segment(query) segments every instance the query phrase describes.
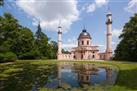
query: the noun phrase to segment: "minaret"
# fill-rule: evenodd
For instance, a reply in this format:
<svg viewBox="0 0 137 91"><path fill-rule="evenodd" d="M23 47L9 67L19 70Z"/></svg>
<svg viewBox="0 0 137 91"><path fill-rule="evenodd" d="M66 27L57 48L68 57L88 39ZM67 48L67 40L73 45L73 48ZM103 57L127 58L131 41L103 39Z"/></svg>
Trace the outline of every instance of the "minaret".
<svg viewBox="0 0 137 91"><path fill-rule="evenodd" d="M106 43L106 55L105 59L108 60L110 60L112 57L112 31L111 33L112 29L112 13L110 11L110 9L106 16L107 20L106 21L106 25L107 29L106 38L107 38L106 41L107 45Z"/></svg>
<svg viewBox="0 0 137 91"><path fill-rule="evenodd" d="M58 48L57 59L60 60L61 60L62 48L62 27L60 25L58 28Z"/></svg>

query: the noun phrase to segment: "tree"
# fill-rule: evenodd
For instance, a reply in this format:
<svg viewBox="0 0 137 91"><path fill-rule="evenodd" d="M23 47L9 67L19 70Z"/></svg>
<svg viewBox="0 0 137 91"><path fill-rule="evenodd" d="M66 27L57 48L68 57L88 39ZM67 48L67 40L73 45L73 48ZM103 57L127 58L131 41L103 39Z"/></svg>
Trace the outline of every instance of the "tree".
<svg viewBox="0 0 137 91"><path fill-rule="evenodd" d="M0 62L15 61L17 57L16 58L16 54L12 52L10 48L12 43L12 40L13 42L15 36L14 35L14 31L12 30L17 30L17 27L19 27L18 22L11 14L7 13L6 13L2 16L0 16L0 60L1 60Z"/></svg>
<svg viewBox="0 0 137 91"><path fill-rule="evenodd" d="M48 46L48 39L47 35L42 32L41 27L39 22L37 29L37 30L35 34L36 40L35 41L35 45L36 45L38 49L41 54L41 56L49 58L48 57L48 49L49 51Z"/></svg>
<svg viewBox="0 0 137 91"><path fill-rule="evenodd" d="M7 49L2 51L7 51L15 53L19 59L33 59L39 57L40 54L39 53L35 47L34 41L34 37L33 34L29 28L21 26L18 21L18 20L14 18L11 14L7 13L4 13L4 15L0 17L0 26L1 24L0 31L0 43L1 49Z"/></svg>
<svg viewBox="0 0 137 91"><path fill-rule="evenodd" d="M56 59L57 57L57 53L58 47L57 42L53 41L50 41L48 48L49 46L48 50L49 48L48 53L49 53L48 58L51 59Z"/></svg>
<svg viewBox="0 0 137 91"><path fill-rule="evenodd" d="M18 19L17 21L12 15L8 13L4 13L3 17L0 17L0 39L1 43L2 43L7 40L9 40L9 41L15 38L16 38L16 36L18 29L22 28L21 27L18 23Z"/></svg>
<svg viewBox="0 0 137 91"><path fill-rule="evenodd" d="M39 22L37 29L36 34L35 32L36 41L36 45L38 49L42 56L42 58L43 58L46 59L44 58L49 59L55 59L56 58L57 48L57 43L54 41L50 41L46 34L43 33L41 29L40 23Z"/></svg>
<svg viewBox="0 0 137 91"><path fill-rule="evenodd" d="M68 50L62 49L62 53L66 54L70 54L70 52Z"/></svg>
<svg viewBox="0 0 137 91"><path fill-rule="evenodd" d="M16 54L12 53L14 52L9 51L10 48L10 44L9 46L8 42L4 42L1 46L0 44L0 63L3 62L15 61L17 58Z"/></svg>
<svg viewBox="0 0 137 91"><path fill-rule="evenodd" d="M118 37L120 38L120 42L117 46L116 50L115 51L114 59L119 60L135 61L137 61L137 14L135 14L134 17L131 17L129 22L125 24L124 28L123 29L122 34Z"/></svg>
<svg viewBox="0 0 137 91"><path fill-rule="evenodd" d="M4 4L4 0L0 0L0 6L3 6Z"/></svg>
<svg viewBox="0 0 137 91"><path fill-rule="evenodd" d="M39 22L37 29L38 29L35 34L36 40L38 43L40 41L42 36L42 32L41 27Z"/></svg>
<svg viewBox="0 0 137 91"><path fill-rule="evenodd" d="M35 48L34 39L33 34L30 29L29 29L25 27L26 28L23 28L19 31L18 32L19 36L14 40L16 41L13 41L13 43L11 47L12 51L17 54L18 58L21 59L33 59L38 58L39 54Z"/></svg>
<svg viewBox="0 0 137 91"><path fill-rule="evenodd" d="M30 29L19 24L18 20L13 17L10 13L4 13L4 15L2 16L0 16L0 54L1 52L0 57L1 57L0 60L3 59L9 60L9 57L14 57L11 59L15 59L17 55L18 60L19 59L35 59L45 57L49 59L49 58L51 59L56 58L57 47L57 43L54 41L49 41L49 39L46 34L44 34L41 30L40 23L38 26L38 30L36 32L35 37Z"/></svg>

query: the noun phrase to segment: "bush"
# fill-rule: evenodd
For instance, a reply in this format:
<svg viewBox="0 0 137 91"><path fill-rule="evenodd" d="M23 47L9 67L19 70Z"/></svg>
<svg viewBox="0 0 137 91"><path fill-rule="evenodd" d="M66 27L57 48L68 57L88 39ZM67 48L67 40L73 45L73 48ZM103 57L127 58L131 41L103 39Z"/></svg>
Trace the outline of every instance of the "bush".
<svg viewBox="0 0 137 91"><path fill-rule="evenodd" d="M7 52L3 53L0 53L0 63L5 62L12 62L16 60L17 58L16 54L15 54L12 52Z"/></svg>
<svg viewBox="0 0 137 91"><path fill-rule="evenodd" d="M24 53L18 56L20 57L17 58L22 59L40 59L41 57L41 53L40 55L39 51L35 50L32 50L32 51Z"/></svg>
<svg viewBox="0 0 137 91"><path fill-rule="evenodd" d="M41 57L42 60L47 60L49 58L47 57Z"/></svg>

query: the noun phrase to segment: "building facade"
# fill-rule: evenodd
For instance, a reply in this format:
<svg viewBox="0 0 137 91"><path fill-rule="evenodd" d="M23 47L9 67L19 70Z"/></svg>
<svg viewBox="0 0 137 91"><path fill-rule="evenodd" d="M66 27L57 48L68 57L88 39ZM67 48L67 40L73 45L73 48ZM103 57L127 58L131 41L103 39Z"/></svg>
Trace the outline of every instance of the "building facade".
<svg viewBox="0 0 137 91"><path fill-rule="evenodd" d="M111 34L112 26L112 16L111 12L108 12L106 16L107 20L106 18L106 26L107 30L106 33L107 31L106 36L106 49L104 53L100 53L98 47L98 46L93 45L92 42L92 38L90 34L89 34L85 28L82 31L79 36L77 40L78 42L78 46L73 48L72 49L70 53L68 54L64 54L60 51L62 51L62 29L60 25L58 28L58 48L57 59L60 60L93 60L91 59L98 60L111 60L112 58L112 32Z"/></svg>

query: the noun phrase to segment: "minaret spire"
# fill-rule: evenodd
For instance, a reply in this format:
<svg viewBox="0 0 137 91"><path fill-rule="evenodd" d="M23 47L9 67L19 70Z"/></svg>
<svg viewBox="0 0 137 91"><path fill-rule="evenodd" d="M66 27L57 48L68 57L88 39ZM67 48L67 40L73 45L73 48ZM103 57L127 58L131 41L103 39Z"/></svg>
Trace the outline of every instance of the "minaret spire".
<svg viewBox="0 0 137 91"><path fill-rule="evenodd" d="M112 12L111 14L110 9L108 6L108 11L106 16L107 20L106 21L107 30L106 39L107 37L106 42L107 40L106 49L106 58L104 59L109 60L112 58L112 31L111 33L112 29Z"/></svg>
<svg viewBox="0 0 137 91"><path fill-rule="evenodd" d="M59 17L59 26L61 26L61 19Z"/></svg>
<svg viewBox="0 0 137 91"><path fill-rule="evenodd" d="M85 24L83 24L83 28L86 29Z"/></svg>
<svg viewBox="0 0 137 91"><path fill-rule="evenodd" d="M112 11L110 10L110 6L108 4L108 12Z"/></svg>
<svg viewBox="0 0 137 91"><path fill-rule="evenodd" d="M58 60L61 60L62 48L62 30L61 23L61 19L59 19L58 34L58 51L57 56Z"/></svg>

